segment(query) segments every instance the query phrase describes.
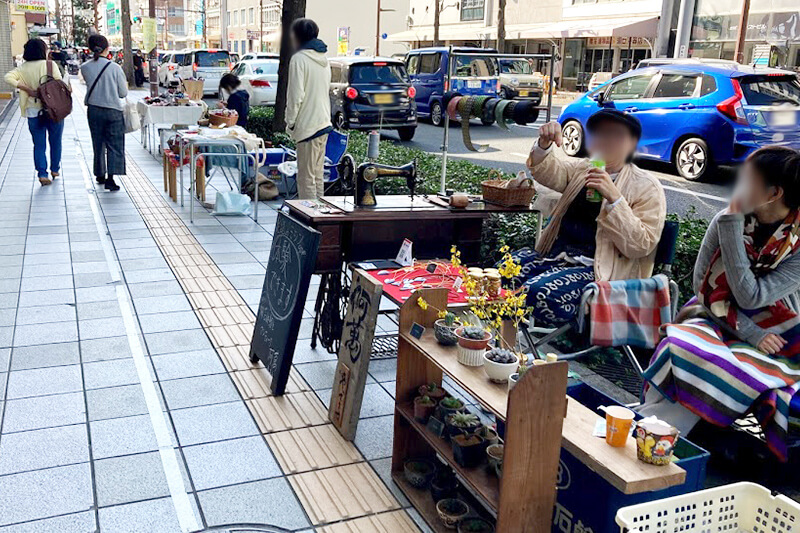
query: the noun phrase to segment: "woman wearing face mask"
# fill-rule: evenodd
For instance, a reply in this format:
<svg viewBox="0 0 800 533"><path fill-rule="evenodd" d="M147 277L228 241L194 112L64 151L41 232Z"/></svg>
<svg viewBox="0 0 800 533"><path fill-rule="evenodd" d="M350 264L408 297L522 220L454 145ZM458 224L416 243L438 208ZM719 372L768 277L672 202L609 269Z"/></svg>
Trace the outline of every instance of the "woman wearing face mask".
<svg viewBox="0 0 800 533"><path fill-rule="evenodd" d="M663 189L657 179L631 162L641 133L641 125L633 116L615 110L603 109L591 116L587 122L591 160L567 159L555 153L553 147L562 145L561 126L556 121L544 125L528 159L528 168L537 182L562 194L535 249L522 249L513 254L522 265L522 271L515 281L516 286L524 285L527 289L527 304L533 307L533 316L538 325L554 327L564 324L576 315L585 286L596 280L604 281L645 278L652 275L655 253L665 221L666 205Z"/></svg>
<svg viewBox="0 0 800 533"><path fill-rule="evenodd" d="M793 150L778 146L762 148L750 155L740 171L730 205L713 219L705 236L695 266L693 281L697 299L681 311L681 324L669 325L645 375L650 384L641 411L670 422L685 434L701 419L718 426L728 426L748 412L754 412L763 426L768 445L781 459L786 457L785 439L790 400L800 387L800 238L800 154Z"/></svg>

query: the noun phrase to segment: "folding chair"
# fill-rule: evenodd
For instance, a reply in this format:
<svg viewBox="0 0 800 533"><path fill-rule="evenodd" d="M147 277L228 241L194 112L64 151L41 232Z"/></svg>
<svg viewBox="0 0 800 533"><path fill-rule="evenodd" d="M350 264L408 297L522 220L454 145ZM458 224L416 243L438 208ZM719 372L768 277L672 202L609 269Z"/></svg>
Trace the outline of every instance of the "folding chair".
<svg viewBox="0 0 800 533"><path fill-rule="evenodd" d="M324 167L324 181L326 193L340 179L341 175L338 167L345 157L349 141L349 135L337 130L333 130L328 136L326 147ZM297 194L296 174L291 174L284 173L284 177L286 184L286 199L293 199ZM296 150L281 146L285 151L288 159L296 160ZM289 180L294 180L294 188L290 187ZM345 183L345 191L348 187Z"/></svg>
<svg viewBox="0 0 800 533"><path fill-rule="evenodd" d="M582 295L579 313L575 320L558 328L550 329L527 327L522 329L523 334L534 355L543 359L543 355L539 350L542 346L567 333L576 329L581 322L585 322L589 314L589 307L588 303L595 294L594 288L588 288ZM660 272L669 278L674 260L679 224L673 221L666 221L656 252L655 264L660 267ZM677 283L670 278L669 283L670 296L671 300L670 320L674 320L677 313L679 290ZM639 376L643 375L643 370L631 347L627 345L615 346L620 349L630 361ZM559 355L558 360L572 360L589 354L601 348L597 346L591 346L587 349ZM544 333L543 337L533 338L532 331Z"/></svg>

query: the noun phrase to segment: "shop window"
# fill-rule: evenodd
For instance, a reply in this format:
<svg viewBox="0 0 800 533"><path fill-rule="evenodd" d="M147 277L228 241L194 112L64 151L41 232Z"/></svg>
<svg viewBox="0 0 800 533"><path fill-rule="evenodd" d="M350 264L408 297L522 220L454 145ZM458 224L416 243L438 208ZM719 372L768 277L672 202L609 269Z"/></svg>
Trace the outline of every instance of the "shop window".
<svg viewBox="0 0 800 533"><path fill-rule="evenodd" d="M796 52L794 64L794 67L799 68L800 68L800 50L799 48Z"/></svg>
<svg viewBox="0 0 800 533"><path fill-rule="evenodd" d="M640 61L651 57L650 49L624 49L620 51L620 72L626 72L635 69Z"/></svg>
<svg viewBox="0 0 800 533"><path fill-rule="evenodd" d="M248 11L248 18L249 24L254 24L254 8L250 7Z"/></svg>
<svg viewBox="0 0 800 533"><path fill-rule="evenodd" d="M663 74L655 90L654 95L655 98L688 98L693 96L697 85L698 77L694 76L688 76L676 74Z"/></svg>
<svg viewBox="0 0 800 533"><path fill-rule="evenodd" d="M440 58L440 54L422 54L419 67L419 74L431 74L435 73L439 70Z"/></svg>
<svg viewBox="0 0 800 533"><path fill-rule="evenodd" d="M462 21L482 21L484 18L485 0L462 0L460 19Z"/></svg>
<svg viewBox="0 0 800 533"><path fill-rule="evenodd" d="M567 39L565 43L564 53L563 68L562 74L564 78L577 78L579 73L583 70L581 66L581 59L583 55L583 49L584 43L583 39Z"/></svg>
<svg viewBox="0 0 800 533"><path fill-rule="evenodd" d="M631 76L612 84L608 93L606 99L611 101L620 100L640 99L644 96L652 79L654 74Z"/></svg>

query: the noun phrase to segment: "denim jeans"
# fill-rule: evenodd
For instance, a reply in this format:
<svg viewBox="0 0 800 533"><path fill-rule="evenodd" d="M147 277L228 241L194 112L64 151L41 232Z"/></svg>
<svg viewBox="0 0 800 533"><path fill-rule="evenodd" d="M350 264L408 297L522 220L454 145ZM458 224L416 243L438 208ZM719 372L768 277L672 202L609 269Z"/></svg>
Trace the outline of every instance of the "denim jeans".
<svg viewBox="0 0 800 533"><path fill-rule="evenodd" d="M46 152L49 135L50 153L50 172L59 172L60 168L62 149L62 135L64 127L64 121L54 122L45 116L28 117L28 124L32 137L34 148L34 163L38 178L48 177Z"/></svg>

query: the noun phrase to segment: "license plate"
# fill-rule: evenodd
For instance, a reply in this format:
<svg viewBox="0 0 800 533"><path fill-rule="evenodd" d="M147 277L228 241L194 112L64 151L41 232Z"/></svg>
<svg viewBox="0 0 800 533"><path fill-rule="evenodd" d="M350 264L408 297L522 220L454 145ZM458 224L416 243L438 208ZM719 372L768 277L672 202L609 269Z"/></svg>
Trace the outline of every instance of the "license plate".
<svg viewBox="0 0 800 533"><path fill-rule="evenodd" d="M771 113L771 124L774 126L789 126L797 124L797 111L775 111Z"/></svg>
<svg viewBox="0 0 800 533"><path fill-rule="evenodd" d="M525 90L520 90L519 92L519 96L523 97L527 97L529 95L529 91Z"/></svg>
<svg viewBox="0 0 800 533"><path fill-rule="evenodd" d="M218 78L220 78L220 73L216 72L204 72L202 73L198 73L203 77L207 79Z"/></svg>
<svg viewBox="0 0 800 533"><path fill-rule="evenodd" d="M482 86L482 82L478 80L474 81L467 81L467 87L471 89L480 89Z"/></svg>
<svg viewBox="0 0 800 533"><path fill-rule="evenodd" d="M389 104L394 103L394 95L390 94L375 94L373 97L375 104Z"/></svg>

